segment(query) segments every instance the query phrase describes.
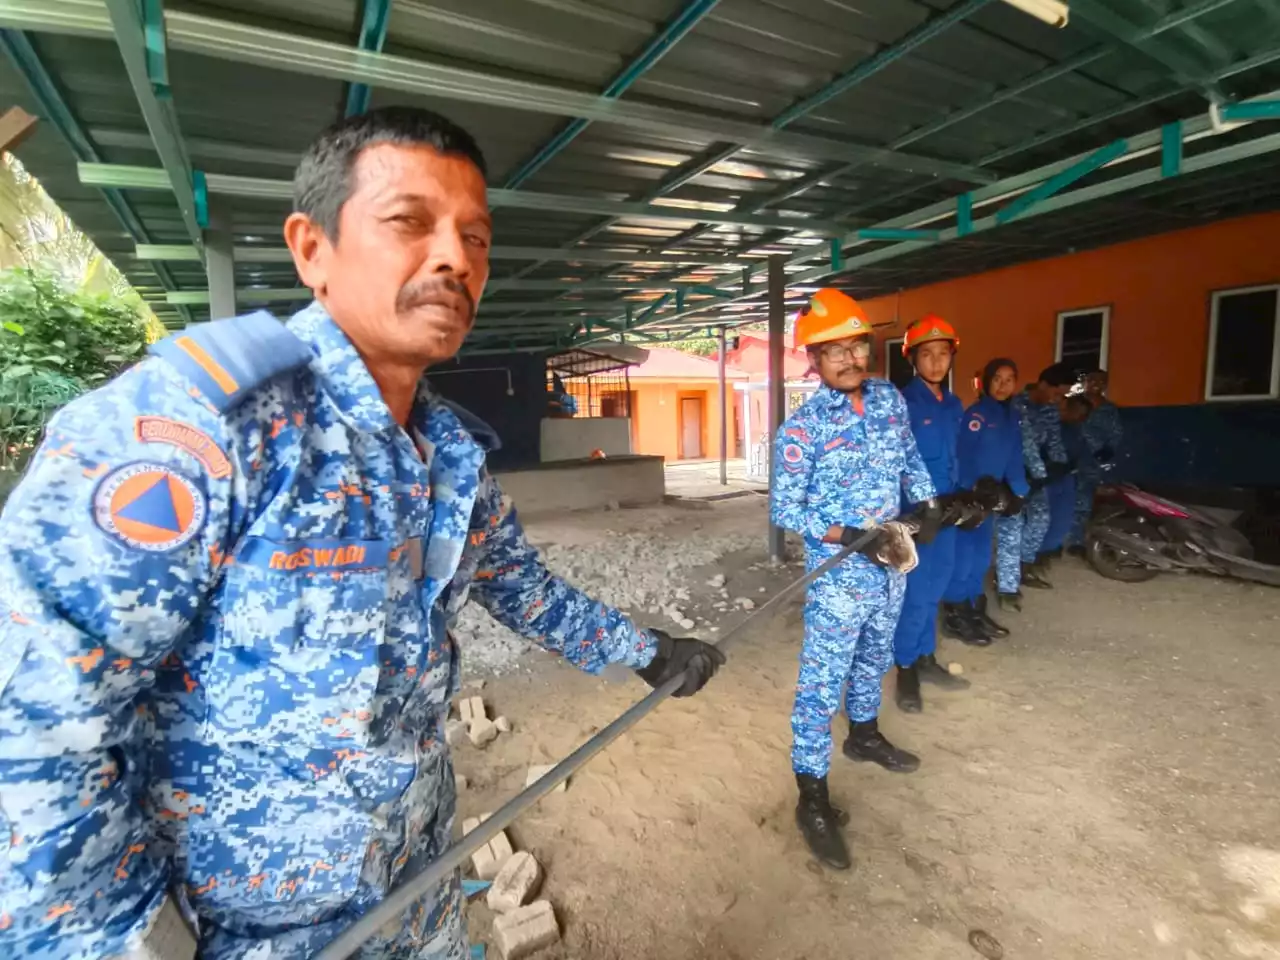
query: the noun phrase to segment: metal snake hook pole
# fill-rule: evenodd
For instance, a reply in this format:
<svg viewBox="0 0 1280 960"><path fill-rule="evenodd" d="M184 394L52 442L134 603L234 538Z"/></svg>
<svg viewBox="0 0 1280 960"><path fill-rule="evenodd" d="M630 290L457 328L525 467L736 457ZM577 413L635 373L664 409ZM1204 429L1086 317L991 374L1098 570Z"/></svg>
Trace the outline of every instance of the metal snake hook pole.
<svg viewBox="0 0 1280 960"><path fill-rule="evenodd" d="M684 673L656 688L583 744L532 785L524 789L415 876L403 882L376 907L336 938L317 955L316 960L345 960L390 922L397 919L406 909L445 880L458 866L542 798L581 768L613 741L637 723L683 685ZM757 610L723 635L715 646L723 647L766 613L774 613L782 601L833 569L872 540L880 529L873 528L862 533L851 545L844 547L813 570L784 587Z"/></svg>

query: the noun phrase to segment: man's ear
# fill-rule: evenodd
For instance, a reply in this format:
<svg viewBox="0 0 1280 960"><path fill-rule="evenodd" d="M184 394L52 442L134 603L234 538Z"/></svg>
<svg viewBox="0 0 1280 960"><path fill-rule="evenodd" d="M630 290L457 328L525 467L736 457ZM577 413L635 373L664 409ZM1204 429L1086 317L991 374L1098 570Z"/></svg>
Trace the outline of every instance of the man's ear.
<svg viewBox="0 0 1280 960"><path fill-rule="evenodd" d="M295 268L303 284L314 291L318 298L326 293L328 268L332 246L322 227L305 214L294 212L286 219L283 232L285 241L291 253Z"/></svg>

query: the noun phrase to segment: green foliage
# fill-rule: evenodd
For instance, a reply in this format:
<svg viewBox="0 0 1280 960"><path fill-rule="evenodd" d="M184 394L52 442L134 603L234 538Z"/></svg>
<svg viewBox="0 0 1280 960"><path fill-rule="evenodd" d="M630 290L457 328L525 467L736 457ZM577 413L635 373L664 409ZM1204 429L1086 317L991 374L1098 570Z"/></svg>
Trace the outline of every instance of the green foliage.
<svg viewBox="0 0 1280 960"><path fill-rule="evenodd" d="M142 357L148 339L146 322L129 304L110 294L87 294L69 290L56 276L24 267L0 272L0 443L0 470L20 471L53 412L77 395L109 379Z"/></svg>

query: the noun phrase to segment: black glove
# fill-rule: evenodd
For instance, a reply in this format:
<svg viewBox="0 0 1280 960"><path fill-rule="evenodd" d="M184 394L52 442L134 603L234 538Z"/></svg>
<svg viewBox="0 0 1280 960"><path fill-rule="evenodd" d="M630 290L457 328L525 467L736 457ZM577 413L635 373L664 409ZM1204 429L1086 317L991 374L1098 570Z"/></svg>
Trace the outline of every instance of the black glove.
<svg viewBox="0 0 1280 960"><path fill-rule="evenodd" d="M1046 463L1046 483L1053 483L1062 479L1069 475L1074 468L1072 463L1068 462L1062 462L1050 461Z"/></svg>
<svg viewBox="0 0 1280 960"><path fill-rule="evenodd" d="M943 525L945 511L944 506L937 498L932 498L918 505L907 517L912 521L916 531L914 538L918 544L929 544L933 542Z"/></svg>
<svg viewBox="0 0 1280 960"><path fill-rule="evenodd" d="M693 695L706 684L725 661L725 655L714 646L693 638L674 638L657 628L649 631L658 639L658 651L649 666L634 671L650 686L656 688L682 673L686 676L684 684L673 693L674 697L681 698Z"/></svg>
<svg viewBox="0 0 1280 960"><path fill-rule="evenodd" d="M1115 452L1111 446L1106 445L1095 451L1095 460L1101 463L1108 464L1113 462L1115 458Z"/></svg>
<svg viewBox="0 0 1280 960"><path fill-rule="evenodd" d="M1033 495L1044 488L1051 480L1047 477L1036 478L1028 474L1027 480L1029 488L1029 492L1028 496Z"/></svg>

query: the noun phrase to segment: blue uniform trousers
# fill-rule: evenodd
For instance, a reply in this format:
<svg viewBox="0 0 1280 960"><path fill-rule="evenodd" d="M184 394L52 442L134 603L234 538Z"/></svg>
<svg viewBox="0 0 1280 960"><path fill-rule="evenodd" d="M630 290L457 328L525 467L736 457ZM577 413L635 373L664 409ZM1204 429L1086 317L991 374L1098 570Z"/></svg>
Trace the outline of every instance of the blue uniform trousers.
<svg viewBox="0 0 1280 960"><path fill-rule="evenodd" d="M1033 563L1043 548L1043 544L1049 528L1051 511L1047 490L1043 488L1029 495L1022 513L1022 527L1020 545L1020 555L1022 563Z"/></svg>
<svg viewBox="0 0 1280 960"><path fill-rule="evenodd" d="M1085 529L1092 515L1095 494L1101 478L1083 473L1078 474L1076 487L1074 516L1071 528L1067 538L1067 545L1083 545L1085 538Z"/></svg>
<svg viewBox="0 0 1280 960"><path fill-rule="evenodd" d="M791 719L793 734L792 766L796 773L825 778L829 768L832 745L831 725L843 699L849 720L862 723L878 717L882 679L892 663L893 636L903 601L904 578L857 555L813 583L809 588L804 616L805 628L795 702ZM838 548L809 549L808 566L811 570Z"/></svg>
<svg viewBox="0 0 1280 960"><path fill-rule="evenodd" d="M961 603L977 600L985 591L985 577L991 565L996 518L989 517L975 530L955 530L955 560L953 574L942 598L950 603Z"/></svg>
<svg viewBox="0 0 1280 960"><path fill-rule="evenodd" d="M996 518L996 537L997 541L996 554L997 588L999 593L1010 594L1019 592L1021 580L1021 546L1024 524L1023 512L1013 516Z"/></svg>
<svg viewBox="0 0 1280 960"><path fill-rule="evenodd" d="M954 576L956 551L956 527L948 527L941 530L930 544L917 544L919 564L906 578L905 595L893 642L895 662L902 667L909 666L921 657L936 652L936 626L938 607Z"/></svg>
<svg viewBox="0 0 1280 960"><path fill-rule="evenodd" d="M1041 548L1043 552L1055 551L1063 546L1074 522L1076 506L1076 480L1074 475L1068 475L1050 484L1046 489L1050 510L1050 520Z"/></svg>

